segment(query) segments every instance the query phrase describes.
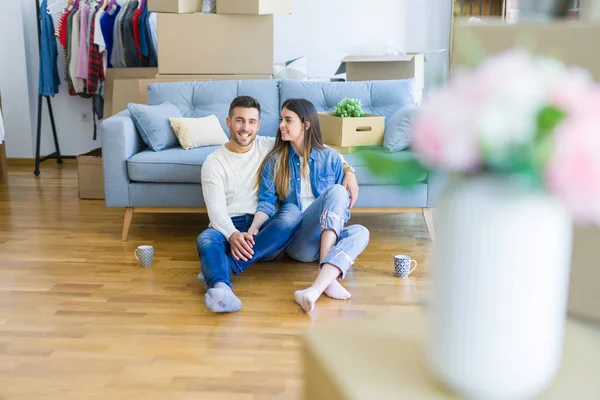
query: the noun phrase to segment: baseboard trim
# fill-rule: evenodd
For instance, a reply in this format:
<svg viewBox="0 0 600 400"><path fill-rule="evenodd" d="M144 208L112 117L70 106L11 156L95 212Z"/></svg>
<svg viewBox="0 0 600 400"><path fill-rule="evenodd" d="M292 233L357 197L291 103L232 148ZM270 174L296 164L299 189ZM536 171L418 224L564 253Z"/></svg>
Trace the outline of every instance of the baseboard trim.
<svg viewBox="0 0 600 400"><path fill-rule="evenodd" d="M33 158L7 158L7 162L8 166L28 166L35 167L35 159ZM77 159L73 158L62 158L64 164L75 164L77 163ZM51 160L46 161L51 163ZM43 157L42 155L41 158Z"/></svg>

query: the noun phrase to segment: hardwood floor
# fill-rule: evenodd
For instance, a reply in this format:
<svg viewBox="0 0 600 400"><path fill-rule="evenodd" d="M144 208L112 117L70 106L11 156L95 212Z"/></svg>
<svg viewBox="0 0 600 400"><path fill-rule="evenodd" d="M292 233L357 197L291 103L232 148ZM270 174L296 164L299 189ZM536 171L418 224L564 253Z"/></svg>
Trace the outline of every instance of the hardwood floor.
<svg viewBox="0 0 600 400"><path fill-rule="evenodd" d="M0 399L214 399L299 399L302 395L299 333L312 325L343 319L371 317L386 311L416 305L428 286L427 259L431 245L423 216L418 214L354 216L350 222L364 224L371 232L370 245L358 259L344 284L354 296L349 301L319 300L314 315L308 317L293 301L293 291L307 286L316 277L316 265L296 263L288 259L256 265L234 280L234 289L244 304L241 312L228 315L214 315L203 306L203 290L196 277L200 269L194 241L208 223L205 215L155 214L136 214L127 242L120 241L124 209L106 209L103 201L81 201L77 198L77 166L68 164L61 166L48 162L42 166L41 178L34 178L31 167L10 167L8 185L0 185ZM418 268L407 281L393 277L393 254L409 254L419 262ZM148 270L138 267L132 251L140 244L153 244L156 253L154 266Z"/></svg>

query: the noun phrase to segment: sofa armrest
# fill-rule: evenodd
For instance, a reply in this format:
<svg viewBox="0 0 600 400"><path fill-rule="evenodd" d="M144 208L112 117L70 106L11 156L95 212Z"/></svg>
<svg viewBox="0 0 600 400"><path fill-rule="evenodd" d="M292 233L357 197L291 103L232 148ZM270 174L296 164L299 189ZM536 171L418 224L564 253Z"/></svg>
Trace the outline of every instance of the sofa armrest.
<svg viewBox="0 0 600 400"><path fill-rule="evenodd" d="M436 205L442 192L443 191L447 181L447 176L438 171L434 171L428 174L427 181L427 200L429 208L435 208Z"/></svg>
<svg viewBox="0 0 600 400"><path fill-rule="evenodd" d="M102 122L100 127L101 133L103 165L105 189L105 202L107 207L130 207L129 196L129 180L127 168L127 160L133 155L143 150L146 146L137 131L128 111L126 110L110 117Z"/></svg>

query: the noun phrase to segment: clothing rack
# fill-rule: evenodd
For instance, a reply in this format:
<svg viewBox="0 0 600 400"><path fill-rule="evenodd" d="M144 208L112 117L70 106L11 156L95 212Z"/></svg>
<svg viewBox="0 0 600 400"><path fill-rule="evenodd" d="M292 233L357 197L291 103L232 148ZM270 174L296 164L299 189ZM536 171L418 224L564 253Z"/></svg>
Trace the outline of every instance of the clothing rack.
<svg viewBox="0 0 600 400"><path fill-rule="evenodd" d="M40 173L39 167L41 163L50 159L56 159L58 164L63 164L63 159L73 159L77 157L73 156L62 156L60 151L56 129L50 96L46 96L38 93L37 127L36 144L36 151L34 175L39 177ZM55 152L43 157L40 157L40 152L42 120L42 109L43 97L45 97L47 104L53 135L54 142L56 150ZM36 8L36 17L38 40L38 51L41 58L41 32L40 9L39 0L33 0ZM39 93L39 85L38 87L38 91Z"/></svg>

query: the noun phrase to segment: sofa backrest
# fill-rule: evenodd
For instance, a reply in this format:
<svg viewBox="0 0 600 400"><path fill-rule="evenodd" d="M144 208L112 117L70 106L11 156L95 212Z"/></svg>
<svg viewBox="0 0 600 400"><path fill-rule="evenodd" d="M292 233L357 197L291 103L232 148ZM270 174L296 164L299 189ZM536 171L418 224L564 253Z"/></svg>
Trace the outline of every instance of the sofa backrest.
<svg viewBox="0 0 600 400"><path fill-rule="evenodd" d="M353 98L361 100L365 113L385 116L386 120L399 109L407 105L416 105L415 79L406 79L404 80L346 82L330 82L281 80L280 93L280 107L285 100L292 98L304 98L312 102L319 112L332 112L337 104L345 98Z"/></svg>
<svg viewBox="0 0 600 400"><path fill-rule="evenodd" d="M386 120L397 110L409 104L416 104L415 79L354 82L325 82L282 80L237 80L223 81L158 83L147 85L148 105L156 105L167 101L177 106L185 117L202 117L215 114L229 137L229 132L225 122L231 101L237 96L248 95L257 99L261 105L261 128L259 134L265 136L275 136L278 129L281 103L290 98L305 98L312 102L319 112L332 112L337 103L345 97L361 99L365 113L385 116Z"/></svg>
<svg viewBox="0 0 600 400"><path fill-rule="evenodd" d="M213 114L217 116L224 130L229 138L229 131L226 126L226 118L228 114L230 104L235 97L243 95L253 96L261 103L261 125L260 134L266 136L275 136L279 125L279 80L230 80L228 81L191 82L177 82L149 84L147 90L147 100L149 105L156 105L167 101L177 106L185 117L192 118L204 117Z"/></svg>

